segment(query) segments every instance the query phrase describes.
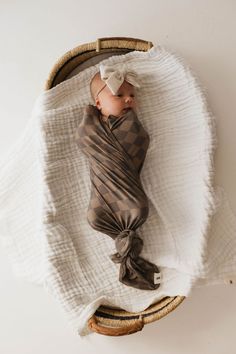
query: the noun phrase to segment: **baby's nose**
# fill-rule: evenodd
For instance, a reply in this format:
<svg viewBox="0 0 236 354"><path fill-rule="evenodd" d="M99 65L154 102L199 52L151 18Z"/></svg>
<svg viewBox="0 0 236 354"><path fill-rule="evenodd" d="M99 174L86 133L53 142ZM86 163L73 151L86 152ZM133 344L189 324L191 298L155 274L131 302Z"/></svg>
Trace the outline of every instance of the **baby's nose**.
<svg viewBox="0 0 236 354"><path fill-rule="evenodd" d="M125 102L129 104L132 102L132 97L128 96L125 98Z"/></svg>

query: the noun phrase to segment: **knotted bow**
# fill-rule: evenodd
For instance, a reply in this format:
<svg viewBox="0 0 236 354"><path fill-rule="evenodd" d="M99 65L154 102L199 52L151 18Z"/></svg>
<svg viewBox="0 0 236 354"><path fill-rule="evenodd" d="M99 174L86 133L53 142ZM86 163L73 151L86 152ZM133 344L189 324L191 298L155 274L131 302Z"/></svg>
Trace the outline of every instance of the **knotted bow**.
<svg viewBox="0 0 236 354"><path fill-rule="evenodd" d="M100 66L100 71L101 79L104 81L111 91L113 95L117 94L118 91L124 80L131 84L132 85L139 88L140 86L137 75L134 71L128 70L127 66L124 64L118 69L114 69L114 67L102 64Z"/></svg>
<svg viewBox="0 0 236 354"><path fill-rule="evenodd" d="M144 259L139 256L141 252L143 246L143 242L141 238L136 235L135 231L129 229L125 229L116 237L115 241L115 245L118 252L110 256L111 260L115 263L121 263L120 269L119 280L125 284L140 289L148 290L152 290L157 289L160 285L160 274L159 270L156 265Z"/></svg>
<svg viewBox="0 0 236 354"><path fill-rule="evenodd" d="M114 263L120 263L129 255L134 259L136 259L139 255L141 251L143 246L143 242L141 238L139 238L133 230L125 229L116 237L115 241L115 245L118 252L116 253L110 257Z"/></svg>

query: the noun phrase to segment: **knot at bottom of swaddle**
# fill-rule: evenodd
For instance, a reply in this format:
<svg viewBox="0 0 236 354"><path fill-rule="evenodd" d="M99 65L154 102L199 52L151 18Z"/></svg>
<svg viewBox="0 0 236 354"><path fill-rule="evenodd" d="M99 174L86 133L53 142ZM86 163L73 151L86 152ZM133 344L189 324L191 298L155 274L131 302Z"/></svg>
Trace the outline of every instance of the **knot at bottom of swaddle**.
<svg viewBox="0 0 236 354"><path fill-rule="evenodd" d="M138 256L141 252L143 246L143 242L141 238L137 235L135 231L129 229L125 229L116 237L115 242L116 248L118 252L110 256L111 260L115 263L120 263L120 269L119 280L126 285L140 289L147 290L153 290L157 289L160 285L160 273L158 267L154 264Z"/></svg>

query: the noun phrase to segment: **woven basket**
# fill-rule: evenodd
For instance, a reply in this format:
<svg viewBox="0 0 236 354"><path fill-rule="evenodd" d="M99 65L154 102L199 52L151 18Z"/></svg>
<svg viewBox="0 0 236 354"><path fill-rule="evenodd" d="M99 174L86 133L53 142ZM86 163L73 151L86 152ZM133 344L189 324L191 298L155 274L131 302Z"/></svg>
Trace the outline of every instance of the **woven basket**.
<svg viewBox="0 0 236 354"><path fill-rule="evenodd" d="M125 54L134 50L141 51L147 51L153 46L152 42L139 39L120 37L105 38L97 39L97 41L81 45L65 53L55 64L50 73L45 85L45 90L48 90L87 67L94 64L92 60L96 63L111 55ZM160 319L172 311L184 300L185 296L177 296L175 297L164 297L156 303L151 305L144 311L133 313L128 312L121 309L104 306L100 306L92 317L88 320L88 327L93 331L102 334L112 336L120 336L134 333L141 330L145 324L155 321Z"/></svg>

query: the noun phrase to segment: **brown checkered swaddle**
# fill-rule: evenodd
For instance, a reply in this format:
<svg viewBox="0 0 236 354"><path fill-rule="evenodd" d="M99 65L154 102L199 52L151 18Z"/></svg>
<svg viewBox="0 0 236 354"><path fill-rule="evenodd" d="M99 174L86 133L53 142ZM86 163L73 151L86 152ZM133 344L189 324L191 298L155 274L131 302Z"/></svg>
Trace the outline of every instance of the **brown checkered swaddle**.
<svg viewBox="0 0 236 354"><path fill-rule="evenodd" d="M111 256L113 263L120 263L120 269L119 280L126 285L140 289L153 290L159 288L159 269L153 264L139 256L143 246L143 241L137 234L136 230L146 221L149 211L148 200L140 180L140 174L149 144L149 136L142 126L134 111L130 110L121 117L109 116L107 122L103 122L100 111L95 106L89 105L85 110L83 118L76 132L76 141L79 147L88 159L90 166L91 196L87 214L87 219L92 228L110 236L115 242L117 253Z"/></svg>

